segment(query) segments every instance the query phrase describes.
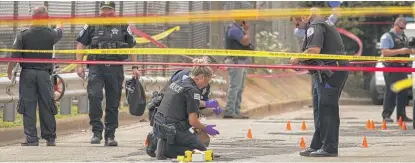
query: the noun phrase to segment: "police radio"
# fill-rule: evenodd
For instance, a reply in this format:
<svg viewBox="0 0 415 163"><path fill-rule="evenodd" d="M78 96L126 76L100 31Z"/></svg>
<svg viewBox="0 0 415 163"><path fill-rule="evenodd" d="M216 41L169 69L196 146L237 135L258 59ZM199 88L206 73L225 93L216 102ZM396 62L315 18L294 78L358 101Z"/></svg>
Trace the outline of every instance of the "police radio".
<svg viewBox="0 0 415 163"><path fill-rule="evenodd" d="M415 49L415 37L410 37L408 40L408 48L410 48Z"/></svg>

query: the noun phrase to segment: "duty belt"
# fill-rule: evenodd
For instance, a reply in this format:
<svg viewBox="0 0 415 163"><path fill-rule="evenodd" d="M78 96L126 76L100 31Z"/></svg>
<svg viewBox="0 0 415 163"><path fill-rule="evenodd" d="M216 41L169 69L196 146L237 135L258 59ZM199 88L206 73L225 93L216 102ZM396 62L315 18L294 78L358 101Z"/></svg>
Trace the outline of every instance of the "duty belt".
<svg viewBox="0 0 415 163"><path fill-rule="evenodd" d="M348 61L330 61L312 60L308 60L306 61L302 61L303 64L307 65L324 66L333 66L333 65L337 66L344 65L348 64ZM318 78L320 83L322 83L330 78L334 73L333 71L329 70L309 70L309 74L314 75L316 75Z"/></svg>

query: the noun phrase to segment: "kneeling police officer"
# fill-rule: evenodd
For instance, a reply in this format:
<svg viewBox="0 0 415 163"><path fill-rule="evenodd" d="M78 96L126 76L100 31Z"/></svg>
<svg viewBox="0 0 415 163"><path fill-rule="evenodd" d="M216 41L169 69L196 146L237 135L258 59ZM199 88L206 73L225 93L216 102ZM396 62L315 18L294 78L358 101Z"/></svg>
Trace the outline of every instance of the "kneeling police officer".
<svg viewBox="0 0 415 163"><path fill-rule="evenodd" d="M171 83L163 92L163 99L154 117L153 132L158 139L157 145L156 156L159 161L168 158L174 158L178 155L184 155L185 150L191 150L195 149L205 151L206 148L195 134L193 128L202 130L213 136L214 136L220 133L212 127L216 125L204 125L199 120L199 110L201 97L201 93L200 89L207 86L213 74L211 68L206 66L197 66L192 69L190 78L188 78ZM196 62L202 64L207 61L201 59Z"/></svg>
<svg viewBox="0 0 415 163"><path fill-rule="evenodd" d="M338 156L339 124L340 126L339 109L339 99L344 85L347 79L348 75L347 71L315 70L309 70L312 75L314 83L314 87L313 96L317 97L317 103L313 103L315 130L312 141L309 148L299 153L302 156L323 157ZM344 45L340 35L333 23L326 18L318 16L318 13L314 13L307 17L299 17L291 19L292 23L298 27L307 31L303 44L303 49L304 53L315 54L333 54L344 55ZM320 66L345 66L349 62L345 61L321 59L314 60L301 60L302 64ZM290 63L297 64L300 60L296 58L292 58ZM319 11L316 7L311 11Z"/></svg>
<svg viewBox="0 0 415 163"><path fill-rule="evenodd" d="M205 88L200 89L201 93L200 108L200 114L206 117L215 115L218 116L224 111L219 107L217 100L209 100L209 96L211 92L210 89L210 83ZM150 126L153 126L154 120L154 115L157 111L163 97L162 93L154 92L152 98L149 103L148 107L149 111ZM179 70L174 73L165 89L172 83L181 80L185 80L191 76L191 70L186 69L184 70ZM147 134L147 140L150 142L146 148L146 153L152 157L156 157L155 153L157 145L157 139L152 133ZM203 144L207 147L209 146L210 140L206 133L200 130L195 131L201 140ZM210 64L217 64L216 60L210 56L205 56L199 59L206 60ZM211 66L213 73L215 73L218 67Z"/></svg>

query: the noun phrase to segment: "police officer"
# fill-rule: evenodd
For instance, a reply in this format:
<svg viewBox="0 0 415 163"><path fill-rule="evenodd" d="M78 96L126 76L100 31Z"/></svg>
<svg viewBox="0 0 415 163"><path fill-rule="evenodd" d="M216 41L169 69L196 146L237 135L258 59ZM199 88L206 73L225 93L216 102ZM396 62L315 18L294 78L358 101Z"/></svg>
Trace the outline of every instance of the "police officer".
<svg viewBox="0 0 415 163"><path fill-rule="evenodd" d="M160 160L168 158L174 158L178 155L184 155L185 150L191 150L195 149L205 151L206 147L201 143L199 139L195 134L193 128L202 130L213 136L220 133L212 127L216 125L205 125L200 122L198 118L201 96L200 89L207 86L212 76L212 71L210 67L204 66L197 66L192 69L190 77L183 80L179 80L169 85L163 93L163 99L155 116L153 127L153 133L158 138L156 154L156 158ZM200 60L196 63L207 63L206 61Z"/></svg>
<svg viewBox="0 0 415 163"><path fill-rule="evenodd" d="M342 71L319 70L317 71L310 71L313 77L315 90L313 93L317 93L318 103L314 106L313 113L314 111L315 132L310 146L311 147L299 153L302 156L324 157L331 156L338 156L339 122L340 124L339 113L339 98L345 82L348 76L348 72ZM319 16L318 12L314 12L308 17L297 17L291 20L293 24L302 29L306 29L306 36L303 43L303 49L304 53L313 54L332 54L345 55L343 42L340 35L336 29L335 25L330 21L325 18ZM300 60L303 64L323 66L332 66L347 65L348 63L344 61L330 60L302 60L295 58L291 58L290 62L293 64L298 64ZM315 7L314 10L318 10Z"/></svg>
<svg viewBox="0 0 415 163"><path fill-rule="evenodd" d="M99 144L102 139L102 132L104 127L101 121L102 115L103 113L101 103L103 99L103 88L105 88L106 104L105 113L105 132L104 136L105 140L105 146L117 146L118 144L115 140L115 131L118 127L118 109L120 101L122 88L122 83L124 79L124 74L123 65L114 65L108 64L104 65L100 64L87 65L89 67L87 92L89 100L89 109L90 124L92 127L93 136L91 140L91 144ZM128 25L92 25L94 26L85 25L81 31L77 39L77 49L83 49L87 46L93 49L133 48L136 44L135 40L131 33ZM126 55L89 55L87 60L100 61L123 61L129 57ZM111 1L100 2L100 16L105 17L112 17L115 13L115 3ZM83 66L79 63L76 70L79 77L84 78L85 74ZM138 78L140 73L137 66L133 66L133 77ZM82 60L83 54L78 53L75 58L78 60ZM134 62L138 61L135 56L131 54L131 60Z"/></svg>
<svg viewBox="0 0 415 163"><path fill-rule="evenodd" d="M406 116L405 108L407 104L408 98L408 89L403 90L398 93L393 92L391 89L391 85L397 81L404 79L408 77L406 72L383 72L384 76L386 89L384 96L384 102L382 115L383 119L387 122L393 122L393 119L390 118L396 105L397 115L397 119L402 116L402 120L407 122L411 122L413 120ZM407 24L406 20L402 17L398 17L394 23L394 27L390 31L385 33L381 38L380 43L381 48L381 52L384 57L409 57L409 54L414 54L414 50L408 49L408 40L404 33ZM384 62L385 67L408 67L408 63L388 62Z"/></svg>
<svg viewBox="0 0 415 163"><path fill-rule="evenodd" d="M19 87L19 97L18 112L23 115L23 120L24 132L26 136L26 141L20 145L25 146L38 146L39 142L37 134L36 121L36 109L39 105L39 113L41 133L41 138L47 140L47 146L55 146L56 132L56 123L54 115L57 115L57 109L53 100L53 96L51 78L53 67L51 63L20 63L21 69ZM28 29L25 29L18 33L13 44L13 49L45 50L53 50L53 46L62 38L62 34L63 26L58 24L54 30L46 26L36 24L36 19L41 19L48 18L48 9L44 6L37 6L32 11L32 17L35 23L31 25ZM52 53L29 53L13 52L11 56L13 58L27 58L48 59L52 59ZM16 64L15 62L9 62L8 67L8 78L11 79L12 75L12 70Z"/></svg>
<svg viewBox="0 0 415 163"><path fill-rule="evenodd" d="M226 107L223 118L231 118L246 119L250 117L244 115L240 112L242 99L242 95L244 90L245 84L245 78L247 72L245 68L228 68L229 79L229 83L228 96ZM230 26L227 30L225 36L225 49L238 50L253 50L252 44L250 42L251 37L250 34L250 26L246 21L242 20L236 20ZM224 63L229 64L246 64L250 61L248 57L240 56L229 56L225 58Z"/></svg>
<svg viewBox="0 0 415 163"><path fill-rule="evenodd" d="M223 110L219 107L217 100L209 100L210 90L210 84L207 85L207 86L199 90L203 93L201 93L200 108L200 113L205 116L211 116L214 114L217 116L221 114ZM177 70L172 76L169 82L169 85L174 82L178 81L179 80L184 80L190 77L191 75L191 70ZM148 146L146 148L146 152L149 156L154 157L155 157L155 153L157 145L157 138L152 135L154 134L150 133L147 136L147 140L151 141L150 142ZM215 59L211 56L207 56L200 59L205 60L210 64L215 64L217 63ZM213 73L215 73L217 69L217 67L212 66L211 68ZM152 102L152 101L156 101L152 99L149 105L150 106ZM150 116L150 120L154 119ZM200 132L201 135L204 132ZM151 110L150 108L149 106L149 110ZM209 144L205 144L206 146ZM149 124L152 125L152 123Z"/></svg>

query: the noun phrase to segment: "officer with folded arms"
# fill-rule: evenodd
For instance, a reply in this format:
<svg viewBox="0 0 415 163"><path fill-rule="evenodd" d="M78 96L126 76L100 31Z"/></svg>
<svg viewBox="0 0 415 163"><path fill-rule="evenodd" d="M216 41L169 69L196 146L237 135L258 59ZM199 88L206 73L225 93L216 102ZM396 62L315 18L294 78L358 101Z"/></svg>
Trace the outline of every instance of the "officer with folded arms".
<svg viewBox="0 0 415 163"><path fill-rule="evenodd" d="M213 74L211 68L207 66L197 66L192 69L190 77L183 80L179 80L170 84L163 93L163 99L154 118L153 131L154 135L158 138L156 154L156 159L161 160L168 158L174 158L178 155L184 155L185 150L191 150L195 149L205 151L206 149L205 145L201 143L193 128L202 130L213 136L214 136L220 133L212 127L216 125L204 125L199 120L199 111L201 97L201 93L200 89L206 87L211 79ZM200 59L194 63L203 64L207 64L207 60Z"/></svg>
<svg viewBox="0 0 415 163"><path fill-rule="evenodd" d="M105 113L105 132L104 136L105 140L105 146L118 146L118 144L115 140L115 131L118 127L118 108L120 103L122 87L124 78L124 72L123 65L99 64L86 65L89 67L87 91L89 100L89 112L90 124L92 127L93 136L91 140L91 144L99 144L102 139L102 132L104 128L103 124L101 120L103 113L102 108L103 92L103 88L105 88L106 103ZM132 48L137 44L127 24L123 25L117 24L114 25L85 25L81 31L77 39L77 49L81 50L89 46L90 49L105 49ZM128 55L105 54L99 55L88 55L87 60L98 61L122 61L127 59ZM100 3L100 17L113 17L115 13L115 3L112 1L104 1ZM85 78L85 72L82 64L78 64L76 70L79 77ZM140 74L137 66L133 66L133 77L138 78ZM77 60L82 60L83 54L79 53L75 56ZM132 62L137 62L136 56L130 55Z"/></svg>
<svg viewBox="0 0 415 163"><path fill-rule="evenodd" d="M311 72L314 82L314 88L318 91L313 91L313 93L317 93L317 105L313 105L314 118L315 126L315 130L312 141L309 148L299 153L301 156L322 157L334 157L338 156L339 125L340 125L339 110L339 100L344 84L346 81L349 73L346 71L317 70L312 70ZM297 17L291 19L292 24L301 29L306 29L306 35L303 44L303 52L309 54L330 54L345 55L343 42L339 33L333 23L326 18L321 16L318 14L319 10L318 8L312 8L313 13L309 16ZM345 61L322 59L311 60L305 59L291 58L290 62L293 64L297 64L301 62L306 65L325 66L345 66L349 63Z"/></svg>

